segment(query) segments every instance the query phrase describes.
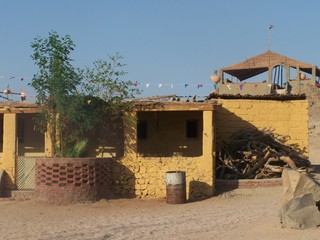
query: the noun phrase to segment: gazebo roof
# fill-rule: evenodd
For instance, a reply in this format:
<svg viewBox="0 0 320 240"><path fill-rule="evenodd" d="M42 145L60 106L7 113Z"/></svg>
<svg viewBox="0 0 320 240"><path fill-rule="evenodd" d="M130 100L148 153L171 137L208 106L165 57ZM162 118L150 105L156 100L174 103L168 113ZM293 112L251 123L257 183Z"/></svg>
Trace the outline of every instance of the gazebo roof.
<svg viewBox="0 0 320 240"><path fill-rule="evenodd" d="M269 66L281 65L285 65L290 67L295 68L299 67L301 71L312 74L312 69L316 65L305 63L271 51L267 51L263 53L231 66L225 67L220 70L231 75L237 78L241 81L255 76L267 71L268 71ZM316 68L316 76L320 77L320 69Z"/></svg>

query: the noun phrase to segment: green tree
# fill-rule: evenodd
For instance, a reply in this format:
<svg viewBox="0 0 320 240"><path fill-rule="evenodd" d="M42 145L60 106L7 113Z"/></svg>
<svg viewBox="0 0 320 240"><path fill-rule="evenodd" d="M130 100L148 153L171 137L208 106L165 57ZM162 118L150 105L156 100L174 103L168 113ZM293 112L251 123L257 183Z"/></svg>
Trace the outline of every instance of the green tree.
<svg viewBox="0 0 320 240"><path fill-rule="evenodd" d="M98 99L102 100L103 104L100 108L99 117L100 121L98 135L100 146L105 146L104 135L109 135L113 132L118 130L117 128L121 127L124 122L134 121L126 112L131 112L133 104L131 100L141 93L141 91L138 86L138 82L123 79L127 73L123 69L127 64L122 63L123 57L117 52L114 56L109 56L108 60L97 60L93 62L93 68L86 68L83 72L84 80L83 91L94 99Z"/></svg>
<svg viewBox="0 0 320 240"><path fill-rule="evenodd" d="M86 124L83 118L85 113L83 107L85 101L84 97L77 92L82 80L80 76L72 65L72 60L70 55L74 49L75 45L69 35L61 37L55 32L50 32L47 38L36 37L31 45L34 51L32 58L38 67L38 73L34 75L31 85L36 91L37 95L37 102L44 111L37 120L38 126L42 132L47 131L51 139L52 143L53 155L58 156L63 154L63 147L70 143L80 140L88 130L90 124Z"/></svg>
<svg viewBox="0 0 320 240"><path fill-rule="evenodd" d="M123 58L118 52L113 56L109 56L109 60L96 60L93 64L93 68L89 68L87 67L84 73L85 84L84 85L84 92L90 96L98 98L102 100L106 103L104 110L108 112L108 114L117 118L130 109L132 105L131 99L135 98L135 96L141 93L140 89L138 87L138 82L134 82L129 80L126 81L121 78L128 73L122 70L127 65L121 62Z"/></svg>
<svg viewBox="0 0 320 240"><path fill-rule="evenodd" d="M137 82L125 81L121 78L127 73L122 70L125 64L121 63L122 57L118 54L109 57L109 61L103 60L98 60L93 63L93 68L87 68L83 70L76 69L72 64L72 60L70 54L74 51L75 45L69 35L61 37L55 32L50 32L47 38L36 37L31 45L34 51L32 58L38 67L38 73L34 75L31 85L36 91L37 95L37 102L43 111L37 121L39 129L43 132L47 132L51 138L53 153L54 156L68 156L73 155L80 156L78 152L86 146L86 139L98 128L100 144L103 145L103 135L114 130L113 126L115 121L123 122L126 111L130 111L132 104L130 100L140 93Z"/></svg>

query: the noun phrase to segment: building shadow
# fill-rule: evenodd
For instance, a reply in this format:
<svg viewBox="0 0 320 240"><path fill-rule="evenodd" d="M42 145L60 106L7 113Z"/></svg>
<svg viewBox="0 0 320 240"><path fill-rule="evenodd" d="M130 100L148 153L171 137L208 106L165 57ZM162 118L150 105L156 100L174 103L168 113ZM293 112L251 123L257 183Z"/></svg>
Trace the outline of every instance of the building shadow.
<svg viewBox="0 0 320 240"><path fill-rule="evenodd" d="M239 188L239 180L234 180L236 179L231 180L221 179L216 179L215 184L215 191L214 195L218 196L226 193L231 192L234 190Z"/></svg>
<svg viewBox="0 0 320 240"><path fill-rule="evenodd" d="M0 172L0 197L11 197L11 191L15 188L15 184L14 183L6 171L1 169Z"/></svg>
<svg viewBox="0 0 320 240"><path fill-rule="evenodd" d="M110 193L109 198L111 199L126 198L134 198L136 197L135 190L136 192L135 185L136 179L134 174L132 171L122 164L116 159L112 159L111 162L110 183Z"/></svg>
<svg viewBox="0 0 320 240"><path fill-rule="evenodd" d="M189 191L188 202L190 202L201 201L212 197L214 192L214 189L208 184L200 181L196 181L194 180L189 182Z"/></svg>

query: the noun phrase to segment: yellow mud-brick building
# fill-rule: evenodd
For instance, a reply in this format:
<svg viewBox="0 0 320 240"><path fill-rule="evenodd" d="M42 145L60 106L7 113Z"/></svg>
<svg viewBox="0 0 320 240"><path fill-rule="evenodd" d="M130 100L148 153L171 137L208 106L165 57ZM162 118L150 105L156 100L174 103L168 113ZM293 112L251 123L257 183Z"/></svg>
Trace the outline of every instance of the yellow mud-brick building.
<svg viewBox="0 0 320 240"><path fill-rule="evenodd" d="M215 116L220 106L211 102L187 102L165 101L144 101L135 103L135 110L133 113L137 121L135 126L125 128L125 156L118 160L113 169L113 177L114 183L111 187L114 193L119 196L139 197L166 198L166 184L165 180L166 172L171 171L182 171L186 172L186 178L187 196L189 200L193 200L212 196L214 192L215 166Z"/></svg>
<svg viewBox="0 0 320 240"><path fill-rule="evenodd" d="M34 120L35 116L41 111L35 103L17 102L2 102L0 105L0 154L1 158L0 163L0 169L5 170L1 180L4 181L5 189L7 190L20 189L18 190L34 189L35 184L34 179L34 174L35 158L45 156L46 146L45 136L38 131L36 131Z"/></svg>
<svg viewBox="0 0 320 240"><path fill-rule="evenodd" d="M273 129L277 133L289 136L288 144L296 144L303 154L309 155L309 107L310 101L305 98L299 97L291 100L279 99L219 99L200 102L193 102L152 99L136 101L132 120L122 128L117 128L112 136L106 136L106 146L97 146L95 142L91 141L91 157L110 157L110 172L112 196L119 197L166 198L166 172L173 171L184 171L186 175L186 188L188 200L196 200L212 196L215 189L215 160L217 148L233 134L240 129L248 127ZM40 111L35 103L22 103L1 103L0 108L0 135L2 139L0 146L0 167L6 174L6 181L5 186L7 190L33 190L35 182L34 168L35 164L35 157L50 156L50 140L35 129L34 118Z"/></svg>
<svg viewBox="0 0 320 240"><path fill-rule="evenodd" d="M255 99L220 99L199 103L160 101L136 103L135 115L137 120L136 127L126 128L125 139L125 155L117 160L114 165L112 178L115 182L111 187L116 196L166 198L166 190L165 175L167 171L186 171L187 196L190 201L214 195L215 183L215 158L217 149L237 131L244 128L270 129L277 133L288 137L288 144L294 144L303 154L308 155L308 126L309 122L308 109L308 100L304 97L297 96L295 99L271 98L267 100Z"/></svg>

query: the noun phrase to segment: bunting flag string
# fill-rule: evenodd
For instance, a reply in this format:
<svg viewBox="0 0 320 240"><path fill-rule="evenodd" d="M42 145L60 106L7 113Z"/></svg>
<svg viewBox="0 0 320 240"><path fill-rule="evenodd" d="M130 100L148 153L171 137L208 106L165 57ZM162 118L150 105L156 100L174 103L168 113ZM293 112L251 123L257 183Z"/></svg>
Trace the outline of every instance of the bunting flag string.
<svg viewBox="0 0 320 240"><path fill-rule="evenodd" d="M1 98L12 101L12 99L9 99L9 96L14 95L20 96L21 100L22 101L26 101L27 97L32 98L36 98L36 96L32 95L27 95L24 89L20 89L20 93L19 91L12 91L9 86L9 83L6 88L2 91L0 91L0 94L4 94L2 96L0 95ZM0 83L4 81L4 82L8 83L15 81L20 80L21 82L27 79L31 80L33 78L29 77L21 76L16 76L8 75L10 76L0 75Z"/></svg>
<svg viewBox="0 0 320 240"><path fill-rule="evenodd" d="M141 83L137 81L133 81L133 82L132 86L137 87L141 87L149 88L153 87L160 88L170 88L172 89L178 87L189 88L193 88L200 89L207 86L216 90L218 86L214 84L192 83ZM22 88L19 93L19 91L13 91L9 88L8 84L7 88L2 91L0 89L0 97L10 101L9 96L20 96L21 100L22 101L24 101L28 98L36 98L36 96L32 95L28 95ZM0 85L3 81L10 84L11 82L16 81L14 82L20 81L22 82L28 80L26 81L31 81L33 77L20 75L1 75L0 73Z"/></svg>
<svg viewBox="0 0 320 240"><path fill-rule="evenodd" d="M186 83L182 84L178 83L145 83L144 87L145 86L147 88L151 87L155 87L159 88L168 87L172 88L180 86L187 88L192 86L198 88L198 89L203 87L206 86L211 86L212 88L212 84L192 84ZM134 86L142 85L144 84L138 84Z"/></svg>
<svg viewBox="0 0 320 240"><path fill-rule="evenodd" d="M15 92L11 91L11 90L8 85L7 88L1 92L0 90L0 94L4 94L6 96L2 98L4 98L8 100L9 99L9 95L19 95L21 99L21 101L26 101L27 97L32 98L36 98L36 96L34 95L28 95L26 94L24 89L20 89L20 92Z"/></svg>
<svg viewBox="0 0 320 240"><path fill-rule="evenodd" d="M8 80L19 79L20 81L24 81L26 79L30 79L30 80L33 78L29 77L31 78L27 77L27 78L23 76L18 77L14 76L8 76L0 75L0 80Z"/></svg>

